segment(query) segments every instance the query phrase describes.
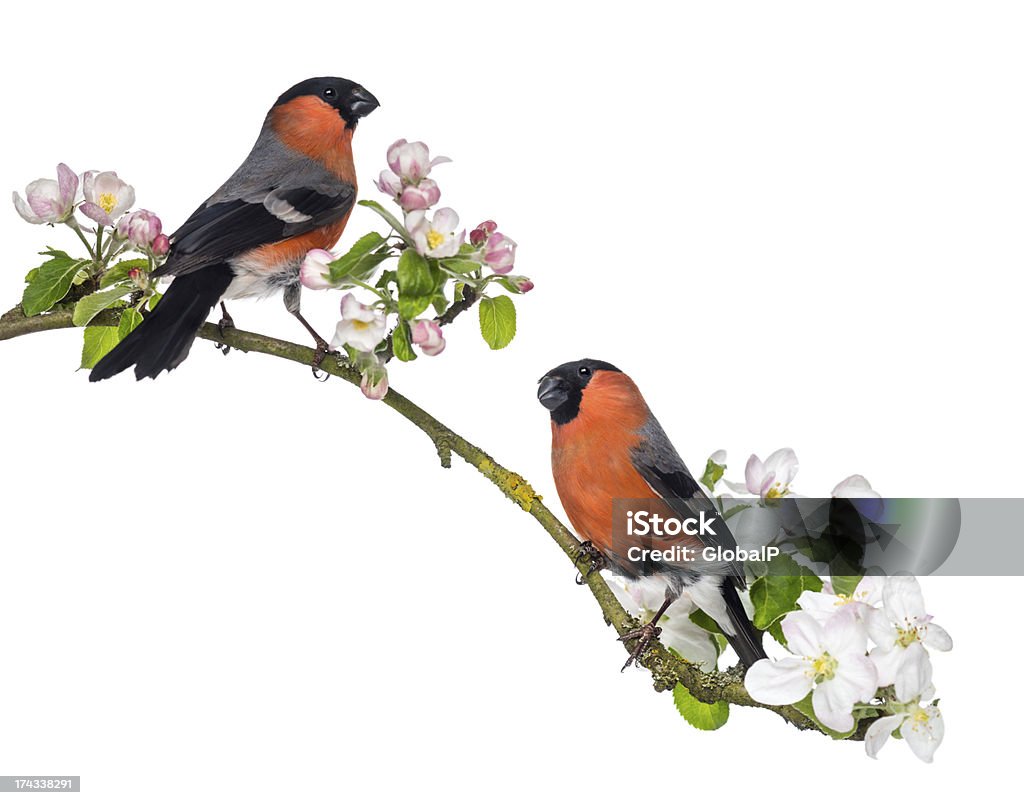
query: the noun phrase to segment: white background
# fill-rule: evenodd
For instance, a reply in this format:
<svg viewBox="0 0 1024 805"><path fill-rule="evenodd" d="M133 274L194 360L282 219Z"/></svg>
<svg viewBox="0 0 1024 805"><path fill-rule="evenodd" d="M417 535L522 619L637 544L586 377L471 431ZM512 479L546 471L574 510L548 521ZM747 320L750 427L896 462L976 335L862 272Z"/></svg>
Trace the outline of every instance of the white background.
<svg viewBox="0 0 1024 805"><path fill-rule="evenodd" d="M722 447L737 477L748 454L792 445L803 462L796 489L821 494L855 471L889 495L1018 494L1021 219L1024 208L1022 13L1014 3L579 4L282 3L267 5L38 3L20 6L0 32L5 115L1 188L18 189L64 160L76 170L116 169L172 230L238 165L277 94L309 75L339 74L363 82L383 103L355 137L362 197L380 198L372 183L393 138L421 139L456 161L435 171L444 197L471 224L491 216L520 244L518 267L538 288L519 301L521 333L507 351L490 353L469 316L452 326L444 356L393 367L393 385L532 481L558 510L548 467L548 415L534 400L536 379L551 366L587 355L615 362L633 376L691 468ZM89 384L77 367L80 333L55 332L0 344L3 378L0 580L0 774L82 774L81 802L484 801L643 801L645 797L861 800L872 793L921 799L975 791L975 769L993 792L1012 778L1020 639L1016 579L923 579L928 607L955 638L955 652L934 659L948 737L929 768L896 743L871 762L861 747L796 732L770 713L734 708L728 726L711 735L692 730L642 672L618 673L624 654L548 536L465 464L442 472L427 438L341 381L316 384L304 368L261 356L222 355L201 341L183 368L154 382ZM0 301L13 306L42 246L75 247L70 233L27 226L9 208L0 217L4 248ZM305 334L276 300L232 307L238 326L303 341ZM334 328L338 294L306 294L306 314L324 333ZM377 224L369 211L355 213L342 245Z"/></svg>

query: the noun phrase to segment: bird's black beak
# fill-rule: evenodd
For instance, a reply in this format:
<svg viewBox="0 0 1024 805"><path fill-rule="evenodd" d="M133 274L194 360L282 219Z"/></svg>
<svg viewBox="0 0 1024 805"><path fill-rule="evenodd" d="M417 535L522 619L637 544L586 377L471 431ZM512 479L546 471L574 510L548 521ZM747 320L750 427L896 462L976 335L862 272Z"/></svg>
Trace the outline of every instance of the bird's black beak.
<svg viewBox="0 0 1024 805"><path fill-rule="evenodd" d="M547 410L552 411L556 409L568 400L569 394L568 384L563 378L549 376L545 376L540 381L537 393L538 400Z"/></svg>
<svg viewBox="0 0 1024 805"><path fill-rule="evenodd" d="M350 91L348 106L352 114L357 118L361 118L367 116L380 105L376 97L367 90L359 85Z"/></svg>

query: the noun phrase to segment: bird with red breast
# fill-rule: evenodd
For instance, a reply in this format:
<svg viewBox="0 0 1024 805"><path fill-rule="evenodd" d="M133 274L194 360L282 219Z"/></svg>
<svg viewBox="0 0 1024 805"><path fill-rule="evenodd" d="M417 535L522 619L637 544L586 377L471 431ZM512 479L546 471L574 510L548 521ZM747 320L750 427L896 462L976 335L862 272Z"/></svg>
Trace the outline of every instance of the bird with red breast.
<svg viewBox="0 0 1024 805"><path fill-rule="evenodd" d="M736 548L736 541L714 504L684 463L632 379L612 364L598 360L586 359L558 365L540 379L537 397L550 414L552 439L551 461L555 485L566 514L583 543L583 551L616 574L636 584L655 585L665 601L649 622L620 636L621 641L636 641L623 670L642 656L661 631L657 623L673 602L685 594L717 623L746 668L765 657L761 634L752 626L738 592L746 587L742 565L728 558ZM673 520L684 525L658 534L632 527L638 510L646 511L645 523Z"/></svg>
<svg viewBox="0 0 1024 805"><path fill-rule="evenodd" d="M155 309L130 334L96 364L88 378L92 381L107 379L134 365L136 378L154 378L184 361L196 336L216 303L222 302L221 328L233 325L222 301L226 299L268 296L282 291L286 308L308 330L315 342L314 372L329 347L300 313L300 265L308 250L333 248L343 233L358 192L351 142L359 121L379 106L376 96L357 83L343 78L319 77L301 81L279 97L267 115L258 139L247 158L222 186L202 204L172 236L167 260L153 275L175 277Z"/></svg>

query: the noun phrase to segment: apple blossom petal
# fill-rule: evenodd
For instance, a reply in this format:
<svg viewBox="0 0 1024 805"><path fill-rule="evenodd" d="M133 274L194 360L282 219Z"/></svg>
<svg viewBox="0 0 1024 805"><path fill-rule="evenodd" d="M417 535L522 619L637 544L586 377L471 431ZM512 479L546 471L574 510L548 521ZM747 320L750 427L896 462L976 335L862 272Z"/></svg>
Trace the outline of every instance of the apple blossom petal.
<svg viewBox="0 0 1024 805"><path fill-rule="evenodd" d="M43 219L36 215L26 201L15 191L12 194L12 199L17 212L27 222L33 224L40 224L45 223Z"/></svg>
<svg viewBox="0 0 1024 805"><path fill-rule="evenodd" d="M823 625L843 607L843 601L833 594L804 590L797 601L800 610L808 613Z"/></svg>
<svg viewBox="0 0 1024 805"><path fill-rule="evenodd" d="M945 629L931 621L918 627L918 632L921 640L927 647L941 651L948 651L952 649L953 643L951 637Z"/></svg>
<svg viewBox="0 0 1024 805"><path fill-rule="evenodd" d="M744 684L751 697L761 703L775 705L792 704L804 698L811 689L813 684L810 663L798 657L785 657L777 661L765 659L757 661L749 669L744 680Z"/></svg>
<svg viewBox="0 0 1024 805"><path fill-rule="evenodd" d="M896 699L901 702L909 702L919 697L931 687L932 673L932 666L927 652L920 642L916 641L900 652L900 661L897 665L893 682L895 689Z"/></svg>
<svg viewBox="0 0 1024 805"><path fill-rule="evenodd" d="M26 196L29 206L36 215L48 222L54 222L59 216L59 189L57 181L50 179L37 179L29 184L26 189Z"/></svg>
<svg viewBox="0 0 1024 805"><path fill-rule="evenodd" d="M752 454L749 458L745 468L746 491L751 494L760 495L764 479L766 474L764 465L756 454Z"/></svg>
<svg viewBox="0 0 1024 805"><path fill-rule="evenodd" d="M808 613L795 611L787 614L783 620L781 627L787 642L787 646L792 653L808 657L817 657L821 655L825 639L825 629Z"/></svg>
<svg viewBox="0 0 1024 805"><path fill-rule="evenodd" d="M752 506L736 513L729 521L729 526L739 546L748 550L758 549L772 542L779 534L781 527L781 522L778 509L758 506ZM747 495L746 488L741 488L741 494Z"/></svg>
<svg viewBox="0 0 1024 805"><path fill-rule="evenodd" d="M869 757L877 759L877 754L885 744L895 729L900 726L904 719L904 715L893 715L880 718L872 723L865 734L865 749Z"/></svg>
<svg viewBox="0 0 1024 805"><path fill-rule="evenodd" d="M60 196L63 206L69 211L74 202L79 186L79 178L72 169L64 163L59 163L57 169L58 181Z"/></svg>
<svg viewBox="0 0 1024 805"><path fill-rule="evenodd" d="M944 721L938 707L933 705L923 708L919 708L906 718L901 728L900 733L916 756L921 760L927 763L931 763L935 752L942 742L944 735Z"/></svg>
<svg viewBox="0 0 1024 805"><path fill-rule="evenodd" d="M874 490L866 478L860 474L855 474L848 477L835 486L831 493L832 497L846 498L867 497L880 497L879 493Z"/></svg>
<svg viewBox="0 0 1024 805"><path fill-rule="evenodd" d="M452 208L446 207L437 210L433 216L432 227L438 232L446 234L455 232L459 223L459 216Z"/></svg>
<svg viewBox="0 0 1024 805"><path fill-rule="evenodd" d="M764 468L766 473L774 474L776 483L783 487L791 484L799 468L799 464L795 452L790 448L782 448L772 453L764 462Z"/></svg>
<svg viewBox="0 0 1024 805"><path fill-rule="evenodd" d="M685 613L673 614L671 606L659 623L662 629L659 639L664 645L677 651L684 659L697 664L706 672L716 669L718 655L717 648L711 635L692 622Z"/></svg>
<svg viewBox="0 0 1024 805"><path fill-rule="evenodd" d="M865 575L860 581L855 589L853 596L854 599L873 607L881 603L884 589L885 578L881 576Z"/></svg>
<svg viewBox="0 0 1024 805"><path fill-rule="evenodd" d="M854 608L850 607L842 607L826 624L823 644L834 657L841 658L851 655L865 655L867 648L867 635L866 630L861 620L857 618Z"/></svg>
<svg viewBox="0 0 1024 805"><path fill-rule="evenodd" d="M882 650L887 650L895 645L898 634L885 612L879 609L872 609L865 612L864 617L865 626L871 640Z"/></svg>
<svg viewBox="0 0 1024 805"><path fill-rule="evenodd" d="M878 688L877 671L871 660L865 655L855 655L840 658L835 677L829 682L836 683L836 691L841 691L841 695L852 697L852 702L866 702L873 698Z"/></svg>
<svg viewBox="0 0 1024 805"><path fill-rule="evenodd" d="M812 705L815 715L823 725L842 734L853 729L854 721L852 714L852 706L855 702L848 702L845 695L845 690L836 686L836 678L819 685L814 689L812 696Z"/></svg>
<svg viewBox="0 0 1024 805"><path fill-rule="evenodd" d="M871 650L869 657L876 669L879 687L893 684L902 662L904 649L894 645L887 649L877 647Z"/></svg>
<svg viewBox="0 0 1024 805"><path fill-rule="evenodd" d="M451 161L453 160L445 156L438 156L429 161L429 167L431 169L440 164L453 162Z"/></svg>
<svg viewBox="0 0 1024 805"><path fill-rule="evenodd" d="M907 623L926 616L926 612L922 592L919 583L915 577L907 575L890 576L883 591L884 610L891 621L897 624Z"/></svg>
<svg viewBox="0 0 1024 805"><path fill-rule="evenodd" d="M104 226L113 226L113 221L106 211L93 202L87 201L80 204L79 209L83 215Z"/></svg>

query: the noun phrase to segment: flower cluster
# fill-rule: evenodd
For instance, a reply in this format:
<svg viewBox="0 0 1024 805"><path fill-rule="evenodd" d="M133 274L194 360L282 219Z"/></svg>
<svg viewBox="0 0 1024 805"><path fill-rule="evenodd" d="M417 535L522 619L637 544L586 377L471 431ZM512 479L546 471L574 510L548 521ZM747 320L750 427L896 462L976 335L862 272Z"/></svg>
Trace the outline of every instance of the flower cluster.
<svg viewBox="0 0 1024 805"><path fill-rule="evenodd" d="M81 225L75 218L75 210L100 226L114 229L112 237L114 247L121 246L160 256L165 255L169 249L169 240L163 233L160 218L147 210L139 210L125 215L135 201L135 190L113 171L87 171L79 176L63 162L57 166L57 180L41 178L31 182L26 188L24 199L16 191L12 195L16 210L23 219L32 224L66 224L81 233ZM104 253L93 257L110 257Z"/></svg>
<svg viewBox="0 0 1024 805"><path fill-rule="evenodd" d="M444 351L446 343L442 328L443 314L456 302L461 310L479 300L481 333L493 350L506 346L515 334L515 308L508 296L489 297L490 290L500 287L510 294L525 294L535 287L528 277L511 275L516 259L517 242L498 230L495 221L486 220L470 231L468 239L458 214L450 207L435 208L441 197L441 189L430 174L436 166L452 161L445 156L432 157L427 144L399 139L387 149L387 165L374 183L402 210L400 219L372 200L359 203L375 211L391 228L386 236L373 232L359 239L347 254L338 256L321 248L308 252L299 272L302 284L311 290L352 289L344 296L332 348L342 350L363 375L362 389L367 396L377 400L387 392L387 362L392 355L402 361L415 360L417 353L435 357ZM380 270L380 265L390 258L398 258L396 270ZM423 317L425 311L432 307L438 318ZM366 294L369 301L360 301L354 293ZM454 300L446 293L452 285Z"/></svg>
<svg viewBox="0 0 1024 805"><path fill-rule="evenodd" d="M787 614L780 624L790 655L779 660L760 660L749 670L744 683L754 700L772 705L795 704L809 696L814 715L825 726L843 734L855 728L854 711L877 718L866 732L865 748L873 758L891 734L898 733L920 760L930 762L943 737L944 728L941 713L934 702L931 662L926 647L942 651L952 649L951 637L927 615L919 583L913 576L895 576L884 579L864 577L851 595L835 594L830 583L820 592L805 591L798 601L800 610Z"/></svg>
<svg viewBox="0 0 1024 805"><path fill-rule="evenodd" d="M80 176L62 162L56 167L57 179L40 178L26 186L24 198L15 191L13 198L15 209L24 220L32 224L65 225L73 231L87 252L87 258L76 258L64 251L49 249L42 253L48 260L29 273L22 303L26 316L45 312L66 299L75 301L73 322L85 327L82 366L88 369L141 321L143 308L152 309L160 297L150 277L169 252L171 244L157 215L145 209L130 210L135 202L135 189L112 171L87 171ZM113 308L120 309L119 326L87 326L101 311ZM141 256L130 258L125 254L132 251Z"/></svg>

